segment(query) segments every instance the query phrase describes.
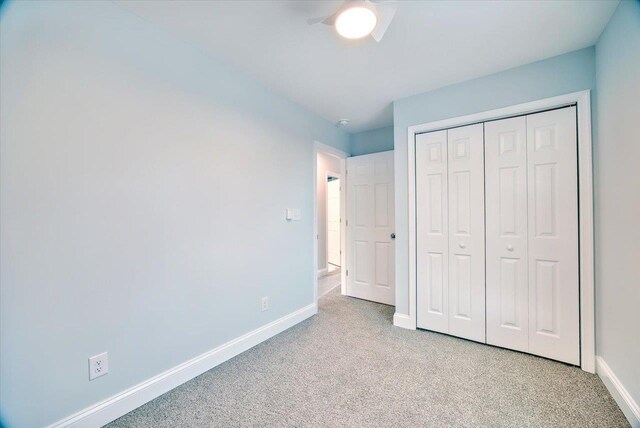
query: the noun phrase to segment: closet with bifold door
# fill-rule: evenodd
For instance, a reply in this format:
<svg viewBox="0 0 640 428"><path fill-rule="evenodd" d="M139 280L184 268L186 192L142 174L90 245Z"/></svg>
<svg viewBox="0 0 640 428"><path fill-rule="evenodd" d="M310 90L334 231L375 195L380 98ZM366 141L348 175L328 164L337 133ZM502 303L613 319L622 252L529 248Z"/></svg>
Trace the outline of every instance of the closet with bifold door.
<svg viewBox="0 0 640 428"><path fill-rule="evenodd" d="M578 189L576 107L572 106L552 110L416 135L416 169L417 327L578 365L580 361L578 223Z"/></svg>

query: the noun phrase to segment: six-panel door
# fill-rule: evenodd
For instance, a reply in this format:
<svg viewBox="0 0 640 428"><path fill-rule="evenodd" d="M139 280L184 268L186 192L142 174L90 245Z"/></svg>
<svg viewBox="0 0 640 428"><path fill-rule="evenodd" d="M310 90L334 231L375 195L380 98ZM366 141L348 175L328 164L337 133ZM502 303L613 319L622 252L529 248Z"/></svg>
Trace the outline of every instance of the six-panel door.
<svg viewBox="0 0 640 428"><path fill-rule="evenodd" d="M394 188L393 151L347 158L347 295L390 305L395 304L395 246L391 236L394 232Z"/></svg>

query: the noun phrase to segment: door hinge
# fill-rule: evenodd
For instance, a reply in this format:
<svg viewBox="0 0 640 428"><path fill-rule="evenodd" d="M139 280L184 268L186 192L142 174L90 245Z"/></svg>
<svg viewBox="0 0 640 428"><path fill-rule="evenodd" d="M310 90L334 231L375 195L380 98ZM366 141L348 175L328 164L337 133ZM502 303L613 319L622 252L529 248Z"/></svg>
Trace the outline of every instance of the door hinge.
<svg viewBox="0 0 640 428"><path fill-rule="evenodd" d="M346 276L350 275L349 274L348 268L346 271Z"/></svg>

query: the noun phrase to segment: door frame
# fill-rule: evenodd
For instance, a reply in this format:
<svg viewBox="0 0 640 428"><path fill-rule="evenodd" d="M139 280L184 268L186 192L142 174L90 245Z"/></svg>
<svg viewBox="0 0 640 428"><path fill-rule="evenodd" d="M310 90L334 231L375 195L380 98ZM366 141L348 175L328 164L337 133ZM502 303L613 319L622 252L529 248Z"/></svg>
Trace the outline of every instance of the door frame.
<svg viewBox="0 0 640 428"><path fill-rule="evenodd" d="M341 234L340 243L340 255L341 271L342 269L342 255L343 251L342 244L342 218L343 220L342 211L342 188L343 184L342 177L342 173L326 170L326 179L328 184L328 177L335 177L340 180L340 201L341 205L340 210L340 230ZM326 238L326 258L327 262L326 267L328 273L329 263L329 237L328 222L329 206L328 202L329 198L328 186L327 184L325 218L327 223ZM341 161L341 168L343 167Z"/></svg>
<svg viewBox="0 0 640 428"><path fill-rule="evenodd" d="M346 229L345 225L346 213L346 189L345 185L346 181L346 158L350 156L348 153L318 141L314 141L313 148L313 216L313 283L314 301L317 308L318 296L318 216L317 212L318 208L318 194L317 190L318 176L317 159L320 152L340 160L340 169L341 185L345 190L340 192L340 205L341 224L340 222L341 246L342 251L341 258L341 292L344 296L346 292L346 269L342 268L346 263L346 254L345 245Z"/></svg>
<svg viewBox="0 0 640 428"><path fill-rule="evenodd" d="M417 134L515 116L534 113L545 110L575 105L577 109L578 153L578 199L579 236L580 336L581 369L595 374L595 300L594 275L593 183L592 142L590 89L572 93L478 113L416 125L408 127L407 154L408 187L409 253L409 314L394 314L394 325L410 329L416 329L417 318L416 295L417 287L416 242L415 135Z"/></svg>

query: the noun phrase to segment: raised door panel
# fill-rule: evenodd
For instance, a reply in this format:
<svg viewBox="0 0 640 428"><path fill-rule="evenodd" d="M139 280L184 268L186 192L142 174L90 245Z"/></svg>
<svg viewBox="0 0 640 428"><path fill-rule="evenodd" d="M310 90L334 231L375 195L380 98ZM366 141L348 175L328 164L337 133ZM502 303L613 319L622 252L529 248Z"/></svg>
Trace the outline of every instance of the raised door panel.
<svg viewBox="0 0 640 428"><path fill-rule="evenodd" d="M395 305L395 242L390 236L395 232L394 167L394 151L372 154L374 161L374 241L374 251L375 263L373 283L373 296L371 300L391 305Z"/></svg>
<svg viewBox="0 0 640 428"><path fill-rule="evenodd" d="M395 249L390 235L394 232L393 151L373 154L347 158L347 165L347 295L381 303L394 305L395 301Z"/></svg>
<svg viewBox="0 0 640 428"><path fill-rule="evenodd" d="M485 123L485 181L486 203L486 300L487 343L524 352L528 351L528 303L527 192L526 117L516 117Z"/></svg>
<svg viewBox="0 0 640 428"><path fill-rule="evenodd" d="M528 217L529 318L529 352L576 365L580 364L579 339L579 294L577 153L576 112L575 106L527 116Z"/></svg>
<svg viewBox="0 0 640 428"><path fill-rule="evenodd" d="M448 209L447 130L416 135L416 203L417 235L416 239L417 251L417 327L445 333L449 333L448 258Z"/></svg>
<svg viewBox="0 0 640 428"><path fill-rule="evenodd" d="M448 297L449 311L449 333L461 337L485 343L485 248L484 237L485 231L484 208L484 168L483 123L447 130L448 205L448 233L449 249L448 253L449 277Z"/></svg>
<svg viewBox="0 0 640 428"><path fill-rule="evenodd" d="M347 295L358 295L367 289L373 278L373 244L372 240L373 222L373 189L371 184L366 181L363 171L372 170L359 162L353 162L347 159L347 171L353 170L353 179L349 180L349 189L347 194L348 222L348 247L347 251L348 259L348 278Z"/></svg>

